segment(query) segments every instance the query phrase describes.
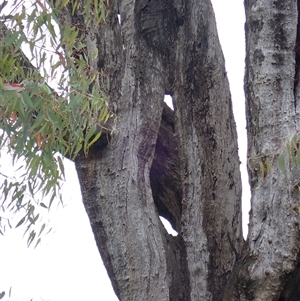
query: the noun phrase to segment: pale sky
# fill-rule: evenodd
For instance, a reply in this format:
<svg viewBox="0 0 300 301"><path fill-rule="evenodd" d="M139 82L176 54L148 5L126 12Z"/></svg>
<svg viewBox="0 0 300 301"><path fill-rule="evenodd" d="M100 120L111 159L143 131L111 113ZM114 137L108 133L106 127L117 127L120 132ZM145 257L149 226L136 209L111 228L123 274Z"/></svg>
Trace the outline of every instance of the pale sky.
<svg viewBox="0 0 300 301"><path fill-rule="evenodd" d="M42 243L35 249L26 247L26 239L22 237L25 228L14 229L6 231L5 236L0 236L0 248L1 252L0 263L0 292L5 291L6 295L1 301L61 301L117 301L96 246L89 222L82 203L80 189L74 165L69 161L65 160L66 166L66 182L63 187L63 193L64 207L54 205L49 216L49 225L54 229L47 235L43 236ZM243 181L243 220L244 230L247 225L247 214L249 210L249 201L250 195L247 183L246 162L246 134L245 129L243 79L244 73L245 44L244 37L244 9L242 0L213 0L220 38L225 57L227 70L230 83L235 115L239 137L240 158L242 162L241 166ZM0 171L9 167L0 156ZM10 299L8 297L8 290L12 287Z"/></svg>

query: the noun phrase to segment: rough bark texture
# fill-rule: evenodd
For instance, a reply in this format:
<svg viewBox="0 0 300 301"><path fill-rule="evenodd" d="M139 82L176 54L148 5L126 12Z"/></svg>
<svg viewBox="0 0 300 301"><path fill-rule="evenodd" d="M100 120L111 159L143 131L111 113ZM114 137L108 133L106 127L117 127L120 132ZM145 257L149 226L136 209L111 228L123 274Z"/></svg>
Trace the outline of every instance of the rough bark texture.
<svg viewBox="0 0 300 301"><path fill-rule="evenodd" d="M296 0L249 0L245 1L246 17L246 42L247 50L245 83L249 145L249 170L252 194L252 208L248 241L244 244L241 228L241 186L236 132L224 60L218 39L213 11L209 0L110 0L106 20L96 27L92 16L88 27L78 9L71 17L72 6L67 6L65 17L80 29L86 41L88 54L96 53L93 48L98 48L99 58L91 58L92 70L102 70L110 84L109 96L111 109L117 116L113 131L91 150L88 159L80 155L75 162L82 190L83 201L88 214L98 247L117 295L122 301L165 300L299 300L299 215L296 209L299 205L299 193L294 188L298 176L288 165L286 174L278 169L277 158L284 145L297 132L299 113L299 90L297 84L299 56L295 55L296 39L300 41L298 32L298 8ZM159 219L159 215L166 217L180 234L176 238L167 234ZM174 113L163 106L164 93L172 95L175 108ZM118 24L117 14L121 15L121 25Z"/></svg>
<svg viewBox="0 0 300 301"><path fill-rule="evenodd" d="M297 67L295 76L295 51L298 22L297 1L291 0L280 1L268 0L247 0L245 4L246 14L246 67L245 84L247 115L249 167L250 184L252 193L250 223L247 246L243 255L243 260L239 263L239 267L236 271L238 296L235 300L299 300L299 214L297 208L299 204L299 193L295 185L299 179L299 173L287 163L291 160L286 157L286 172L281 171L278 167L277 161L279 154L284 152L287 144L297 132L299 124L298 114L299 108L299 90L296 83Z"/></svg>
<svg viewBox="0 0 300 301"><path fill-rule="evenodd" d="M240 206L241 192L235 126L231 108L231 101L222 52L218 40L213 11L209 1L191 1L186 4L185 16L189 16L179 31L176 51L175 76L173 97L175 105L176 127L179 142L181 175L183 191L182 204L182 234L186 245L188 266L190 276L191 300L221 300L223 295L226 283L241 250L242 239Z"/></svg>

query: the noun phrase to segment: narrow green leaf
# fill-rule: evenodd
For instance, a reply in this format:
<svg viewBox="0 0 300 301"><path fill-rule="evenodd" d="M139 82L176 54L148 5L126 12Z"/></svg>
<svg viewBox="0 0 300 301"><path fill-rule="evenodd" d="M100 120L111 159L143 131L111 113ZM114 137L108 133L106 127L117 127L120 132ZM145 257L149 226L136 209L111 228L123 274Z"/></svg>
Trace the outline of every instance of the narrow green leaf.
<svg viewBox="0 0 300 301"><path fill-rule="evenodd" d="M82 148L82 143L78 142L80 143L77 143L75 150L73 154L74 159L78 154Z"/></svg>
<svg viewBox="0 0 300 301"><path fill-rule="evenodd" d="M45 222L41 227L40 232L39 230L38 238L44 230L46 226Z"/></svg>
<svg viewBox="0 0 300 301"><path fill-rule="evenodd" d="M60 156L58 156L58 160L60 171L63 177L64 178L65 178L65 174L64 165L62 160Z"/></svg>
<svg viewBox="0 0 300 301"><path fill-rule="evenodd" d="M106 107L102 108L102 109L100 113L99 119L97 120L101 121L104 120L107 116L108 115L108 111L107 107Z"/></svg>
<svg viewBox="0 0 300 301"><path fill-rule="evenodd" d="M266 161L265 159L265 164L267 171L268 174L270 174L271 170L271 163L269 157L267 157Z"/></svg>
<svg viewBox="0 0 300 301"><path fill-rule="evenodd" d="M45 122L41 128L35 133L36 135L40 133L44 133L47 132L47 131L49 127L49 122Z"/></svg>
<svg viewBox="0 0 300 301"><path fill-rule="evenodd" d="M53 192L50 199L49 204L49 210L56 196L56 194L57 193Z"/></svg>
<svg viewBox="0 0 300 301"><path fill-rule="evenodd" d="M33 222L34 225L35 223L38 219L39 218L39 214L38 214L34 217Z"/></svg>
<svg viewBox="0 0 300 301"><path fill-rule="evenodd" d="M30 234L28 238L27 242L28 248L30 246L34 239L36 235L35 231L33 229L30 233Z"/></svg>
<svg viewBox="0 0 300 301"><path fill-rule="evenodd" d="M286 174L285 162L284 155L282 154L280 154L278 158L278 165L281 171L285 174Z"/></svg>
<svg viewBox="0 0 300 301"><path fill-rule="evenodd" d="M68 4L69 0L62 0L62 5L61 3L62 7L64 7Z"/></svg>
<svg viewBox="0 0 300 301"><path fill-rule="evenodd" d="M101 136L101 132L98 132L95 137L91 140L87 146L87 148L91 147L100 137Z"/></svg>
<svg viewBox="0 0 300 301"><path fill-rule="evenodd" d="M262 160L259 164L260 166L261 178L264 179L265 175L265 168L263 163Z"/></svg>
<svg viewBox="0 0 300 301"><path fill-rule="evenodd" d="M297 166L300 167L300 149L298 149L297 152Z"/></svg>
<svg viewBox="0 0 300 301"><path fill-rule="evenodd" d="M42 207L46 209L48 209L48 208L45 204L41 202L40 205Z"/></svg>
<svg viewBox="0 0 300 301"><path fill-rule="evenodd" d="M27 215L28 217L32 217L30 216L34 214L33 213L35 209L36 208L32 205L29 205L29 209Z"/></svg>
<svg viewBox="0 0 300 301"><path fill-rule="evenodd" d="M95 123L89 130L85 137L85 143L87 144L88 142L94 134L95 133L97 129L97 125Z"/></svg>
<svg viewBox="0 0 300 301"><path fill-rule="evenodd" d="M28 188L31 195L32 196L34 196L34 190L31 184L31 181L28 181Z"/></svg>
<svg viewBox="0 0 300 301"><path fill-rule="evenodd" d="M17 224L15 228L16 228L23 224L25 220L26 217L23 217Z"/></svg>
<svg viewBox="0 0 300 301"><path fill-rule="evenodd" d="M30 129L28 130L31 132L41 125L44 120L44 117L42 113L39 113L38 112L37 117L34 121Z"/></svg>
<svg viewBox="0 0 300 301"><path fill-rule="evenodd" d="M74 15L75 12L78 5L78 0L76 0L73 5L72 11L72 15Z"/></svg>
<svg viewBox="0 0 300 301"><path fill-rule="evenodd" d="M36 243L34 248L36 248L40 243L41 242L41 238L38 238L37 242Z"/></svg>

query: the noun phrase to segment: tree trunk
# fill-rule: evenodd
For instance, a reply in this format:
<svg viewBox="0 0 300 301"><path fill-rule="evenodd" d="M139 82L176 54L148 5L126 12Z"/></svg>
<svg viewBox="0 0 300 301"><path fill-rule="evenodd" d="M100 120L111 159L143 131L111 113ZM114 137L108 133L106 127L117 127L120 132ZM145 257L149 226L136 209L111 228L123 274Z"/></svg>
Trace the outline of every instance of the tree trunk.
<svg viewBox="0 0 300 301"><path fill-rule="evenodd" d="M246 20L246 65L245 86L248 138L249 176L252 195L251 204L250 224L247 244L241 261L234 277L238 276L236 288L240 291L237 300L300 300L299 271L299 191L298 187L299 179L299 172L289 164L291 158L286 156L286 164L285 171L279 169L277 161L280 154L284 154L287 144L299 130L299 112L298 65L295 72L295 63L299 58L297 54L295 59L295 49L300 40L297 32L298 22L298 1L290 0L279 1L269 0L245 0Z"/></svg>
<svg viewBox="0 0 300 301"><path fill-rule="evenodd" d="M106 20L97 27L92 13L90 23L85 23L79 8L73 16L71 5L66 7L65 17L80 29L86 43L92 69L101 71L109 85L109 106L117 117L112 131L93 147L87 158L80 156L75 161L81 186L84 205L88 214L98 247L118 298L123 301L208 300L299 300L298 280L300 276L298 260L299 248L299 192L295 189L296 175L288 166L286 172L280 171L276 159L286 143L297 131L299 89L294 81L295 76L295 48L298 22L297 3L293 0L248 0L245 4L247 20L246 28L247 48L245 87L247 100L247 115L249 142L249 170L252 194L252 208L248 241L243 242L241 225L241 187L236 130L224 60L218 39L212 6L209 0L129 0L112 0L108 3ZM165 216L179 233L177 238L167 234L158 216ZM163 100L165 93L173 96L174 113L165 106ZM97 59L92 58L95 46L100 54ZM117 22L119 13L121 17L121 25Z"/></svg>

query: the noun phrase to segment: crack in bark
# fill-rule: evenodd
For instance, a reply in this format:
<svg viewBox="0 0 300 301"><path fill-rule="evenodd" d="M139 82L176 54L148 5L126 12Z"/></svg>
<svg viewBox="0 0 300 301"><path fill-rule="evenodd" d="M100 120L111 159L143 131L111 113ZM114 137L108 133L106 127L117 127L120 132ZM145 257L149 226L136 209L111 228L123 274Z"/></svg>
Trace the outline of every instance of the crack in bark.
<svg viewBox="0 0 300 301"><path fill-rule="evenodd" d="M298 18L297 27L297 31L295 47L295 67L294 86L294 90L293 88L294 96L294 103L295 109L296 111L297 103L297 89L299 81L299 77L300 61L300 1L298 0L297 1Z"/></svg>
<svg viewBox="0 0 300 301"><path fill-rule="evenodd" d="M168 220L176 231L180 232L181 210L181 199L182 197L178 155L176 137L174 133L174 112L164 103L161 123L158 134L154 157L150 172L150 180L153 199L157 209L157 215L162 216ZM166 252L168 270L171 277L170 294L170 301L186 301L190 300L187 262L186 257L185 244L180 233L176 238L168 234L163 226L161 228L161 234L164 238L164 245ZM76 161L79 178L82 182L86 176L82 177L83 173L80 168L85 160L90 161L96 160L95 163L90 164L90 166L96 166L102 152L108 152L110 147L108 141L112 139L110 131L105 131L98 141L92 146L89 152L89 156L86 160L82 153ZM92 223L93 231L98 238L96 240L102 256L117 293L120 289L115 279L115 275L110 267L112 264L105 247L106 240L104 239L108 234L105 233L101 221ZM88 187L97 185L95 184L81 183L84 199L88 199L92 196L85 196L86 193L90 195L91 191ZM87 208L90 218L97 216L94 210L90 211ZM87 177L91 179L96 177L94 174ZM126 212L127 210L127 197L126 199ZM106 127L111 128L110 123ZM91 170L85 172L91 174ZM90 205L84 202L86 207Z"/></svg>
<svg viewBox="0 0 300 301"><path fill-rule="evenodd" d="M150 182L154 201L158 211L159 215L167 219L171 224L174 229L178 232L180 232L181 209L181 203L182 195L179 169L178 146L178 142L176 142L174 130L174 112L165 105L162 117L162 122L158 134L154 159L150 172Z"/></svg>

